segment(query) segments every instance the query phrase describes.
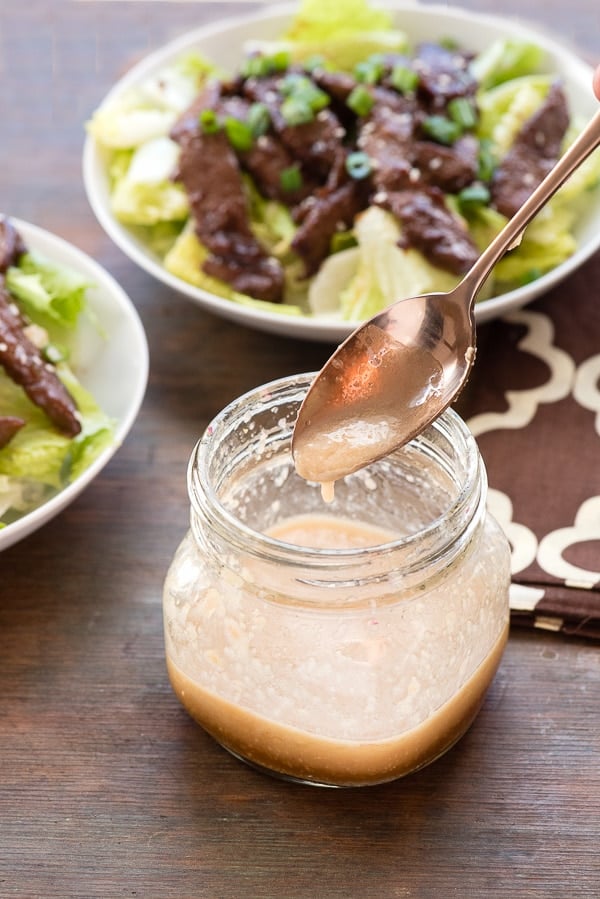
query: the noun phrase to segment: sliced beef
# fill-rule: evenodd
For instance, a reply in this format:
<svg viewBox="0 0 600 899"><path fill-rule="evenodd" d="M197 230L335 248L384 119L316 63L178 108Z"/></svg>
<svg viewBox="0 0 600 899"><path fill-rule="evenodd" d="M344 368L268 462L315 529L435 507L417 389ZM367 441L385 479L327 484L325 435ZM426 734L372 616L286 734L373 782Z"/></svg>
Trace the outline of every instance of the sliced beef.
<svg viewBox="0 0 600 899"><path fill-rule="evenodd" d="M562 142L569 123L568 103L564 92L559 84L553 84L543 104L534 115L529 118L518 133L513 145L495 171L491 187L493 203L500 212L510 218L523 204L556 163L560 154Z"/></svg>
<svg viewBox="0 0 600 899"><path fill-rule="evenodd" d="M349 181L333 191L323 191L308 208L292 242L292 247L304 261L306 277L310 276L316 272L324 258L329 254L331 238L338 231L350 228L356 215L366 205L365 188L364 182Z"/></svg>
<svg viewBox="0 0 600 899"><path fill-rule="evenodd" d="M74 401L58 377L53 367L44 360L39 350L26 336L23 331L23 321L4 284L0 282L0 363L10 378L24 389L31 401L43 410L54 424L67 435L72 437L78 434L81 429Z"/></svg>
<svg viewBox="0 0 600 899"><path fill-rule="evenodd" d="M384 192L404 189L410 185L411 179L414 127L415 129L414 106L411 101L389 90L381 88L374 91L376 99L368 118L360 129L357 141L358 147L369 156L374 166L373 180L377 189Z"/></svg>
<svg viewBox="0 0 600 899"><path fill-rule="evenodd" d="M0 217L0 274L4 274L10 266L15 265L18 261L21 255L26 252L26 247L20 235L10 220L5 217Z"/></svg>
<svg viewBox="0 0 600 899"><path fill-rule="evenodd" d="M432 141L416 141L413 148L413 163L420 173L419 182L438 187L446 192L455 193L472 183L476 178L478 170L478 142L472 135L466 135L459 139L451 146L445 146Z"/></svg>
<svg viewBox="0 0 600 899"><path fill-rule="evenodd" d="M418 93L431 110L443 110L451 99L463 96L474 96L477 90L477 81L469 71L469 58L465 53L433 43L424 43L419 46L416 58L413 61L413 66L419 76Z"/></svg>
<svg viewBox="0 0 600 899"><path fill-rule="evenodd" d="M357 84L356 79L351 75L347 73L336 71L332 71L322 68L318 68L312 73L312 77L316 84L336 101L344 105L350 94Z"/></svg>
<svg viewBox="0 0 600 899"><path fill-rule="evenodd" d="M301 184L297 189L286 189L281 176L283 172L295 165L295 159L277 136L269 132L256 139L249 150L236 152L241 165L252 177L262 195L290 206L296 205L316 190L319 185L305 170L301 172L302 177ZM227 97L215 104L217 114L231 117L246 123L252 105L247 99L237 97Z"/></svg>
<svg viewBox="0 0 600 899"><path fill-rule="evenodd" d="M281 301L283 290L283 272L281 266L269 257L252 232L249 223L249 211L238 161L225 132L205 133L199 125L199 116L204 109L214 108L219 98L212 85L198 99L174 126L170 136L180 144L181 151L177 176L186 189L198 237L212 255L203 263L203 270L218 277L239 291L260 299L276 302Z"/></svg>
<svg viewBox="0 0 600 899"><path fill-rule="evenodd" d="M0 416L0 449L4 448L12 439L15 435L25 424L25 420L14 416Z"/></svg>
<svg viewBox="0 0 600 899"><path fill-rule="evenodd" d="M345 134L345 129L332 111L326 107L316 114L312 121L297 125L288 125L281 112L283 98L278 89L281 79L278 75L265 78L249 77L244 84L244 94L253 101L264 103L268 108L275 130L281 141L293 156L324 181L341 150L341 142Z"/></svg>
<svg viewBox="0 0 600 899"><path fill-rule="evenodd" d="M414 189L390 193L386 201L386 205L402 224L403 244L421 251L432 264L455 274L464 274L478 258L479 252L461 221L445 206L443 194L435 189Z"/></svg>

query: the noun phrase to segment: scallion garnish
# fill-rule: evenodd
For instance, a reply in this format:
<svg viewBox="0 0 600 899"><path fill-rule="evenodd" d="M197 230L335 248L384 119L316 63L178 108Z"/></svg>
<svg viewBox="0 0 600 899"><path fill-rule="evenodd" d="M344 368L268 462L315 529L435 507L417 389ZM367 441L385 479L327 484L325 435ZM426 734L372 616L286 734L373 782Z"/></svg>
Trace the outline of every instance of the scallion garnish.
<svg viewBox="0 0 600 899"><path fill-rule="evenodd" d="M464 129L471 129L477 124L477 114L473 102L466 97L455 97L448 102L447 109L450 118Z"/></svg>
<svg viewBox="0 0 600 899"><path fill-rule="evenodd" d="M379 54L374 54L367 59L358 63L354 69L354 75L357 81L364 84L376 85L381 80L385 67L383 58Z"/></svg>
<svg viewBox="0 0 600 899"><path fill-rule="evenodd" d="M241 153L250 150L253 144L253 133L250 126L246 123L233 117L227 117L224 122L224 127L229 141L233 148Z"/></svg>
<svg viewBox="0 0 600 899"><path fill-rule="evenodd" d="M445 145L450 145L454 143L462 133L462 129L459 124L441 115L432 115L425 118L422 124L423 131L434 140Z"/></svg>
<svg viewBox="0 0 600 899"><path fill-rule="evenodd" d="M214 110L210 109L203 109L199 116L199 124L204 134L213 134L220 130L220 123Z"/></svg>
<svg viewBox="0 0 600 899"><path fill-rule="evenodd" d="M327 62L324 56L320 54L314 54L305 60L302 65L305 71L312 72L320 68L324 68L327 66Z"/></svg>
<svg viewBox="0 0 600 899"><path fill-rule="evenodd" d="M348 173L354 180L361 180L368 176L372 171L372 166L370 158L365 152L358 151L349 154L346 159L345 166Z"/></svg>
<svg viewBox="0 0 600 899"><path fill-rule="evenodd" d="M244 62L241 69L243 77L265 77L271 73L270 63L268 58L260 54L249 56Z"/></svg>
<svg viewBox="0 0 600 899"><path fill-rule="evenodd" d="M66 359L66 355L64 351L54 344L48 344L42 349L42 354L45 360L50 363L55 365Z"/></svg>
<svg viewBox="0 0 600 899"><path fill-rule="evenodd" d="M485 182L491 181L496 166L496 162L492 148L492 142L486 138L482 138L479 143L478 164L478 179Z"/></svg>
<svg viewBox="0 0 600 899"><path fill-rule="evenodd" d="M413 92L416 88L418 84L419 78L418 74L413 70L399 63L394 66L390 76L390 80L394 88L402 94Z"/></svg>
<svg viewBox="0 0 600 899"><path fill-rule="evenodd" d="M251 105L248 111L247 123L252 133L253 137L257 138L265 134L269 129L271 121L270 115L268 109L264 103L256 102Z"/></svg>
<svg viewBox="0 0 600 899"><path fill-rule="evenodd" d="M371 93L365 85L358 84L350 93L346 101L347 106L355 112L359 116L366 116L371 111L374 101Z"/></svg>
<svg viewBox="0 0 600 899"><path fill-rule="evenodd" d="M281 171L280 176L280 183L283 190L287 192L293 192L299 190L302 186L303 182L302 175L298 164L295 164Z"/></svg>
<svg viewBox="0 0 600 899"><path fill-rule="evenodd" d="M291 126L296 126L314 121L314 112L309 103L303 99L296 96L288 96L281 105L281 113L286 123Z"/></svg>
<svg viewBox="0 0 600 899"><path fill-rule="evenodd" d="M279 91L284 97L293 98L307 105L315 112L319 111L329 105L330 101L328 94L323 91L314 84L307 76L295 73L290 73L279 83L278 87Z"/></svg>
<svg viewBox="0 0 600 899"><path fill-rule="evenodd" d="M458 201L461 211L467 211L482 206L488 205L490 201L490 192L487 187L483 184L474 183L461 190L458 195Z"/></svg>

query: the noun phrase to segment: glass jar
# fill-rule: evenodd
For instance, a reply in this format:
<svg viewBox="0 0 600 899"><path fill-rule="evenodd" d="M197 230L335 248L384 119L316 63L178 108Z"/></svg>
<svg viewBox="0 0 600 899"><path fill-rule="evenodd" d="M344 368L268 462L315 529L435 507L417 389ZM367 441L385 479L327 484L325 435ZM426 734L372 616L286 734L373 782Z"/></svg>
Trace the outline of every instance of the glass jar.
<svg viewBox="0 0 600 899"><path fill-rule="evenodd" d="M290 449L294 421L312 375L301 375L268 384L237 399L215 418L194 450L187 470L192 524L169 569L164 588L164 619L168 672L175 693L193 718L231 753L254 766L289 779L329 786L369 785L394 779L428 764L454 744L473 721L499 663L508 632L509 547L503 533L486 511L486 474L475 441L456 413L447 410L428 430L400 450L337 483L333 503L325 505L318 485L305 482L295 472Z"/></svg>

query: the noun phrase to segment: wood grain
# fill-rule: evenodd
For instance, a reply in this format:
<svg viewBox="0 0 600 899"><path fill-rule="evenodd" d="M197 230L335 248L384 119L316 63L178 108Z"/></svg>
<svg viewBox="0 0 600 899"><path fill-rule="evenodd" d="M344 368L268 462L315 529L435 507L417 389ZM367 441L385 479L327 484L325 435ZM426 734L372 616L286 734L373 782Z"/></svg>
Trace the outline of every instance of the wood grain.
<svg viewBox="0 0 600 899"><path fill-rule="evenodd" d="M57 519L0 557L0 897L200 897L210 899L459 897L510 896L541 899L600 896L600 652L595 646L540 633L513 632L500 670L474 727L453 751L417 775L383 787L350 791L327 791L288 785L245 768L212 742L180 709L168 685L163 657L161 588L167 565L188 524L185 469L191 448L209 419L231 399L257 384L289 373L316 369L325 359L328 347L273 337L220 321L162 287L128 261L103 233L87 205L79 172L84 122L116 77L146 52L191 26L258 5L249 3L3 1L0 8L0 198L4 211L55 231L97 258L122 284L140 310L151 348L151 375L144 407L126 444L90 488ZM536 0L528 5L508 0L502 10L551 27L592 57L599 52L597 0ZM600 281L600 258L587 263L589 291ZM470 0L465 6L496 11L493 0Z"/></svg>

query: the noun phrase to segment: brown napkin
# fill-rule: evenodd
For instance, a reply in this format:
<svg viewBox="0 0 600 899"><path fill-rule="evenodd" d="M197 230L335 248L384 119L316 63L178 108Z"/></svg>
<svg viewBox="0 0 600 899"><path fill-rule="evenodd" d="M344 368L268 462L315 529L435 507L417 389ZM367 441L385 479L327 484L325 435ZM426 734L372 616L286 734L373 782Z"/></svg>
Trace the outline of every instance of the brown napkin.
<svg viewBox="0 0 600 899"><path fill-rule="evenodd" d="M531 305L478 328L478 349L474 372L456 407L474 432L488 471L490 509L503 527L511 543L513 580L510 600L513 622L600 640L600 258L598 254L570 278Z"/></svg>

